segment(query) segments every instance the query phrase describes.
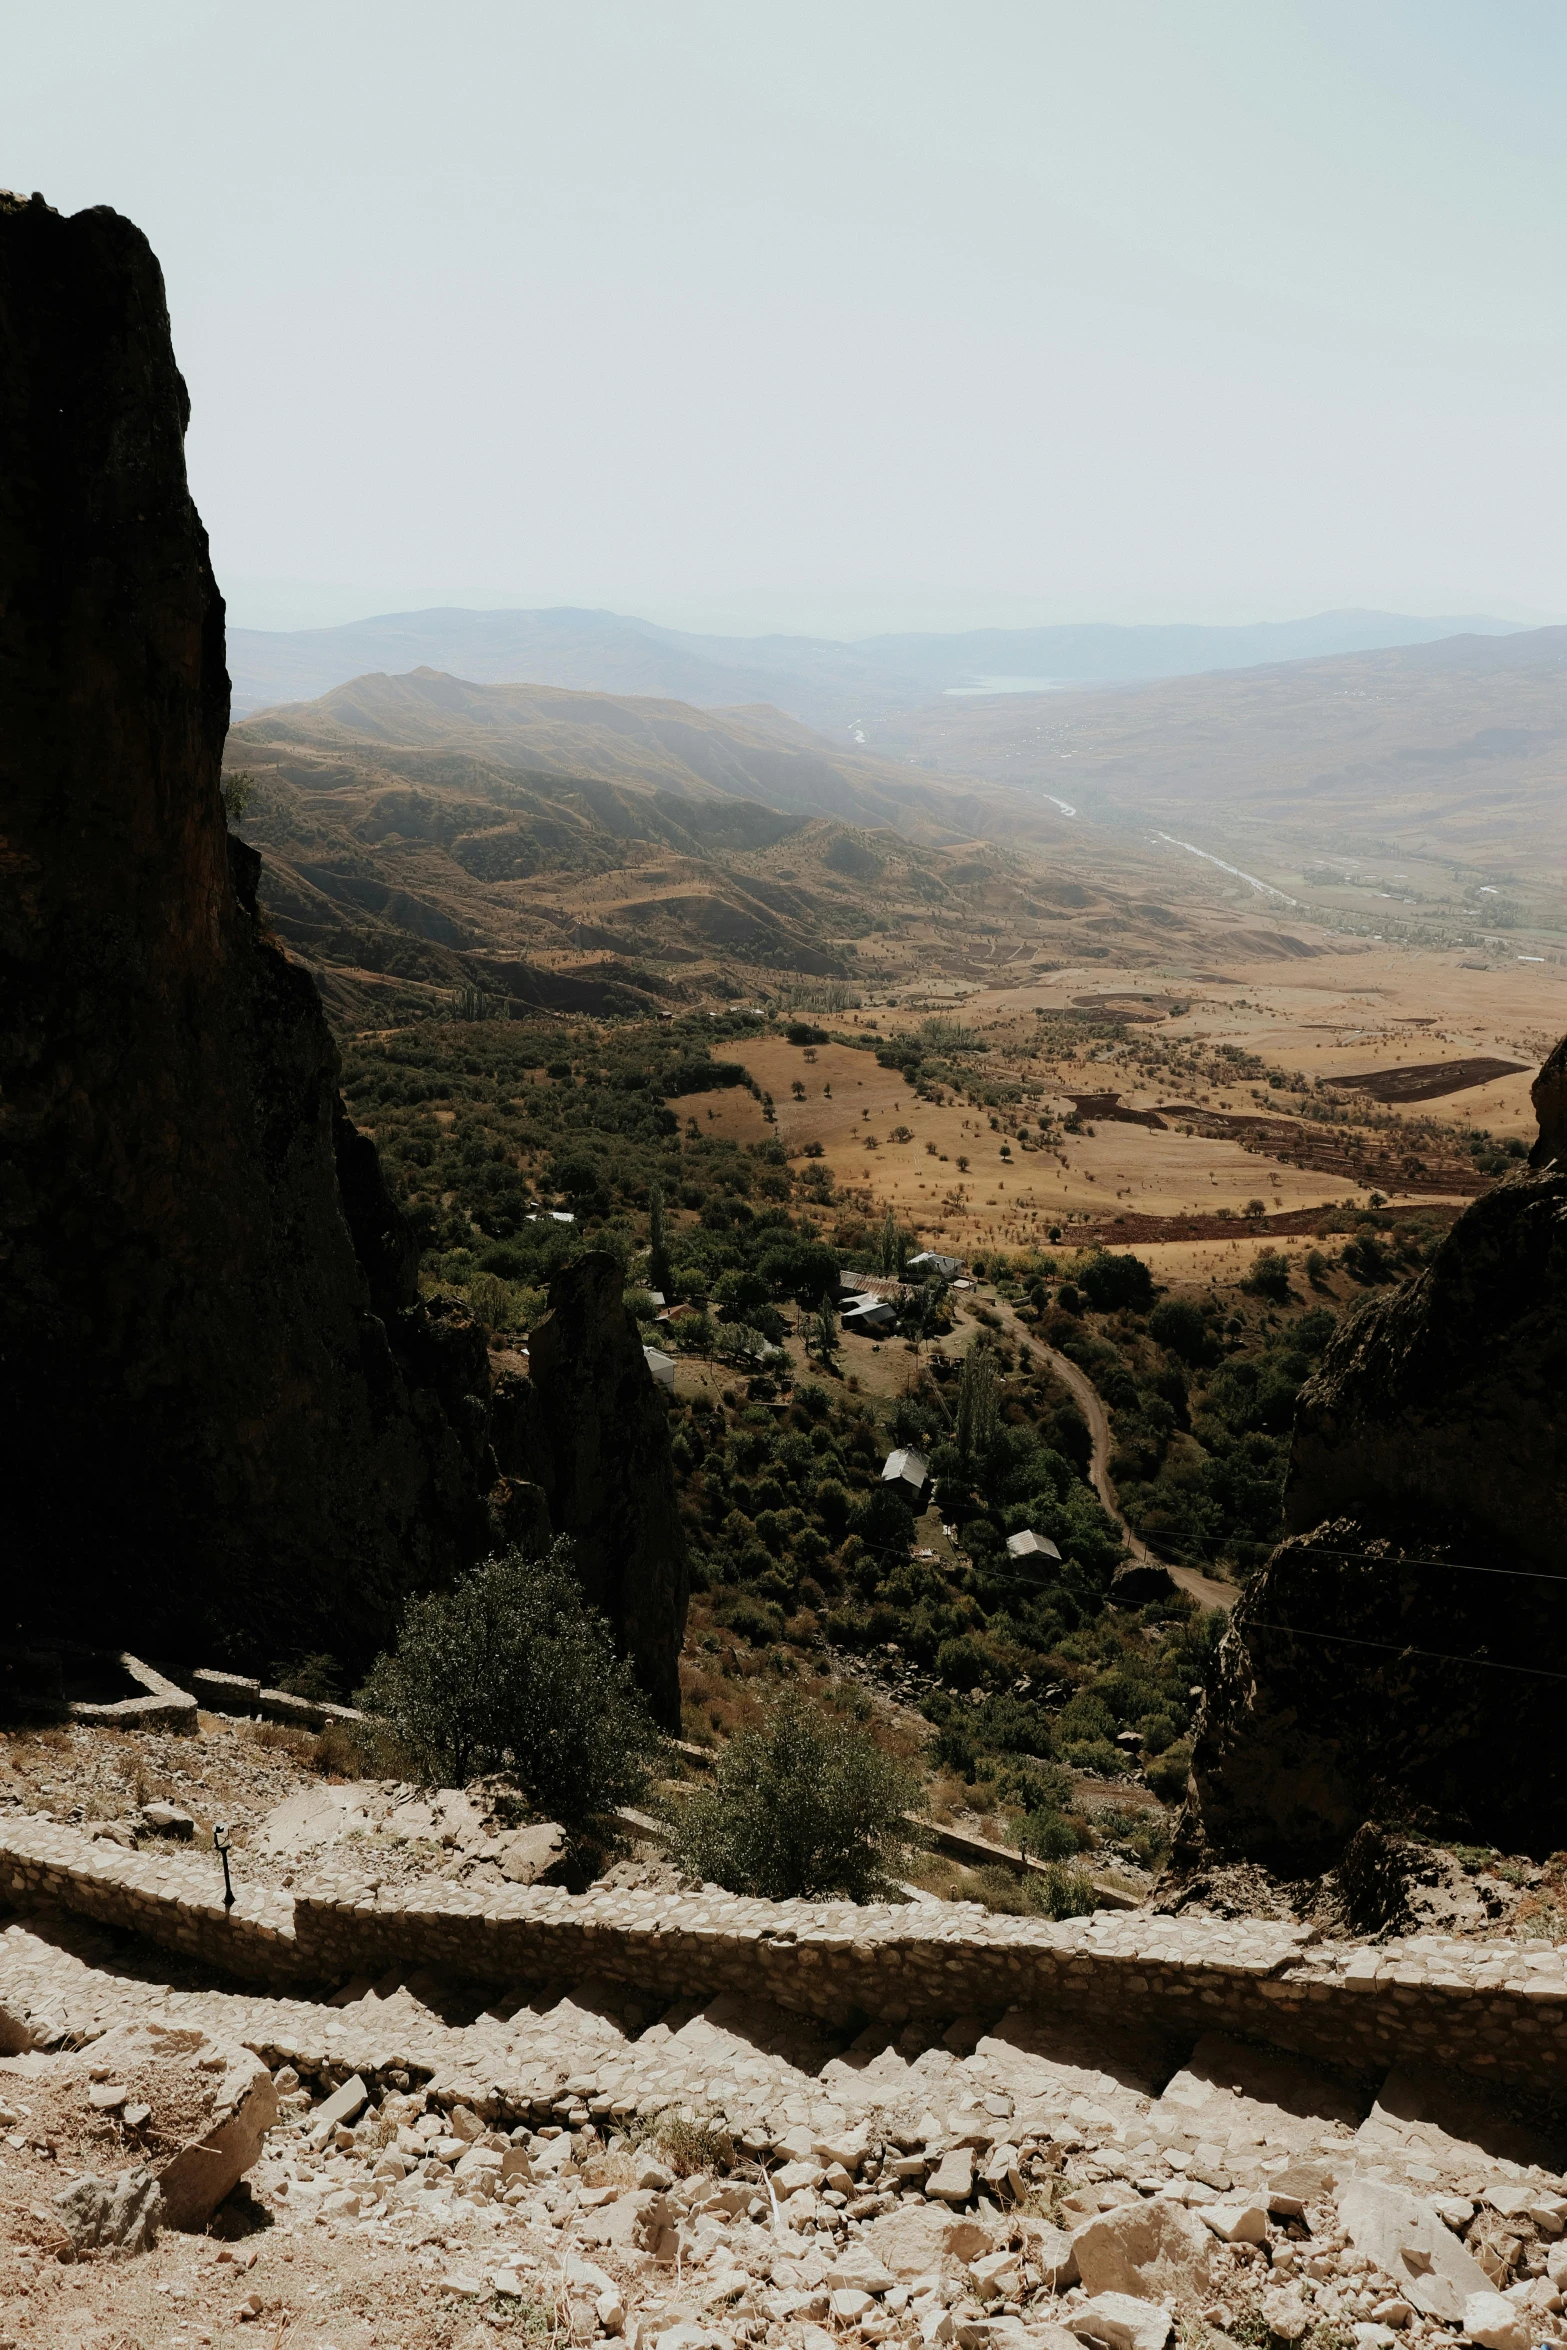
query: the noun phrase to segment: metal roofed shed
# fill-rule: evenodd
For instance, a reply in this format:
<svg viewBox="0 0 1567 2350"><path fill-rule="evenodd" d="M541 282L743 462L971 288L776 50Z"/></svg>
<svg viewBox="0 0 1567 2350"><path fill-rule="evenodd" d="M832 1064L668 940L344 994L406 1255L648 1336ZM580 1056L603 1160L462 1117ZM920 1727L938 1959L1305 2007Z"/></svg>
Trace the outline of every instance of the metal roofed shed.
<svg viewBox="0 0 1567 2350"><path fill-rule="evenodd" d="M675 1359L662 1350L645 1345L643 1349L644 1357L651 1375L655 1382L663 1388L673 1392L675 1381Z"/></svg>
<svg viewBox="0 0 1567 2350"><path fill-rule="evenodd" d="M1009 1557L1015 1560L1041 1559L1060 1563L1063 1556L1050 1538L1041 1537L1033 1529L1026 1529L1007 1538L1005 1547Z"/></svg>
<svg viewBox="0 0 1567 2350"><path fill-rule="evenodd" d="M875 1334L891 1331L896 1325L897 1317L895 1308L885 1300L874 1296L858 1295L842 1307L840 1318L843 1330Z"/></svg>
<svg viewBox="0 0 1567 2350"><path fill-rule="evenodd" d="M927 1250L908 1258L905 1268L906 1274L921 1278L935 1275L950 1283L962 1270L961 1260L946 1254Z"/></svg>
<svg viewBox="0 0 1567 2350"><path fill-rule="evenodd" d="M915 1492L922 1491L929 1478L929 1465L925 1457L912 1447L897 1449L888 1455L882 1470L882 1481L900 1484Z"/></svg>

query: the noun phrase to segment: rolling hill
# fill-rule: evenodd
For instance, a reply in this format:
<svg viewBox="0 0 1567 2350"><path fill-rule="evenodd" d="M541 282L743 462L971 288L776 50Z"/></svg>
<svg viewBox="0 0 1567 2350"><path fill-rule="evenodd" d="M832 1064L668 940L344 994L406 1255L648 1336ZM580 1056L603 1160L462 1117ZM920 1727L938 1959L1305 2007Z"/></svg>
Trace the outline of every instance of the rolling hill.
<svg viewBox="0 0 1567 2350"><path fill-rule="evenodd" d="M255 778L242 833L262 854L261 902L280 933L322 976L332 1002L347 984L486 994L564 1009L629 1009L672 996L730 995L756 986L759 975L883 984L889 968L915 968L923 983L981 982L1040 953L1102 960L1164 947L1183 917L1058 855L1068 821L1016 792L950 783L835 748L769 708L711 713L671 702L529 686L489 686L419 671L358 679L316 702L264 712L231 729L226 766Z"/></svg>
<svg viewBox="0 0 1567 2350"><path fill-rule="evenodd" d="M998 676L1077 682L1161 677L1426 641L1466 630L1505 632L1507 622L1350 611L1238 628L1081 626L881 636L854 643L784 635L749 638L682 632L616 613L568 608L535 611L443 609L384 615L332 628L277 632L232 628L227 639L237 715L281 702L316 698L366 673L434 668L485 683L532 682L584 691L674 699L705 708L764 702L839 734L871 726L885 714L939 699L950 690Z"/></svg>

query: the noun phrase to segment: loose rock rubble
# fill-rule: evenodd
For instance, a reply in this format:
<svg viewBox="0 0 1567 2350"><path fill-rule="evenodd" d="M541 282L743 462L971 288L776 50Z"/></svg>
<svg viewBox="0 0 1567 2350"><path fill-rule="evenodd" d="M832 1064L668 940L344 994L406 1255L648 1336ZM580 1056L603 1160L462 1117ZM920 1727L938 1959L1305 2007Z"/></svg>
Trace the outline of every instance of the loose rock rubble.
<svg viewBox="0 0 1567 2350"><path fill-rule="evenodd" d="M827 2339L1150 2350L1214 2335L1338 2350L1463 2339L1497 2350L1567 2339L1558 2287L1567 2279L1567 2206L1555 2143L1442 2076L1397 2072L1373 2084L1211 2033L1183 2052L1151 2038L1024 2010L850 2033L736 1994L670 2004L591 1980L494 1993L424 1973L347 1983L328 2003L216 1989L158 1954L57 1914L12 1922L0 1938L0 2000L51 2009L60 2053L29 2053L0 2068L32 2083L109 2050L108 2069L130 2013L265 2057L280 2110L246 2179L254 2267L211 2289L234 2326L297 2309L302 2274L378 2279L396 2319L340 2341L489 2343L546 2321L571 2340L625 2340L641 2350L721 2350L751 2341L820 2350ZM524 2109L496 2088L501 2048L535 2083Z"/></svg>

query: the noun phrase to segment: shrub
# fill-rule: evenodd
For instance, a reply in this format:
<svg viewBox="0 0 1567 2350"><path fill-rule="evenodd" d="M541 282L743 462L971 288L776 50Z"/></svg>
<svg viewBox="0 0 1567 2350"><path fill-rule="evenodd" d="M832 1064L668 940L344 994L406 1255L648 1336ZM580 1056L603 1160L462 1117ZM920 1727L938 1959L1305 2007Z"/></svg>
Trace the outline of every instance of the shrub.
<svg viewBox="0 0 1567 2350"><path fill-rule="evenodd" d="M684 2178L704 2173L724 2174L735 2166L735 2148L728 2132L716 2124L693 2120L683 2114L665 2114L657 2120L653 2134L674 2175Z"/></svg>
<svg viewBox="0 0 1567 2350"><path fill-rule="evenodd" d="M1099 1250L1079 1270L1078 1285L1096 1311L1109 1311L1120 1308L1146 1312L1152 1303L1154 1293L1152 1275L1147 1265L1131 1253L1115 1254Z"/></svg>
<svg viewBox="0 0 1567 2350"><path fill-rule="evenodd" d="M1145 1776L1148 1784L1164 1802L1173 1803L1184 1799L1191 1762L1191 1749L1187 1743L1179 1743L1168 1747L1146 1765Z"/></svg>
<svg viewBox="0 0 1567 2350"><path fill-rule="evenodd" d="M1287 1302L1291 1295L1291 1268L1288 1256L1282 1251L1265 1249L1259 1251L1241 1285L1244 1290L1279 1303Z"/></svg>
<svg viewBox="0 0 1567 2350"><path fill-rule="evenodd" d="M1061 1861L1075 1857L1079 1848L1077 1834L1071 1823L1058 1810L1042 1810L1030 1814L1023 1824L1018 1841L1021 1850L1043 1861Z"/></svg>
<svg viewBox="0 0 1567 2350"><path fill-rule="evenodd" d="M1062 1741L1061 1749L1064 1758L1075 1770L1106 1778L1124 1775L1130 1767L1122 1750L1105 1739L1080 1739L1073 1742Z"/></svg>
<svg viewBox="0 0 1567 2350"><path fill-rule="evenodd" d="M1342 1262L1355 1280L1368 1287L1393 1279L1396 1275L1397 1268L1387 1247L1373 1232L1363 1232L1344 1248Z"/></svg>
<svg viewBox="0 0 1567 2350"><path fill-rule="evenodd" d="M1038 1880L1043 1898L1038 1903L1044 1913L1058 1920L1094 1913L1098 1905L1098 1899L1091 1879L1085 1869L1055 1863L1047 1869L1042 1880Z"/></svg>
<svg viewBox="0 0 1567 2350"><path fill-rule="evenodd" d="M273 1667L273 1685L280 1690L318 1704L339 1702L341 1697L341 1669L332 1655L326 1651L301 1654L288 1664L277 1663Z"/></svg>
<svg viewBox="0 0 1567 2350"><path fill-rule="evenodd" d="M253 772L244 769L226 771L221 778L220 789L226 824L231 826L243 821L248 813L257 793L257 779Z"/></svg>
<svg viewBox="0 0 1567 2350"><path fill-rule="evenodd" d="M451 1589L410 1599L395 1649L379 1657L357 1702L381 1721L429 1779L456 1785L479 1773L501 1772L517 1781L538 1807L571 1827L637 1799L645 1790L660 1741L628 1662L615 1656L608 1623L588 1605L571 1569L571 1545L562 1538L540 1559L510 1550L465 1573Z"/></svg>
<svg viewBox="0 0 1567 2350"><path fill-rule="evenodd" d="M918 1776L885 1754L864 1732L830 1723L789 1691L760 1729L735 1737L719 1761L714 1785L690 1798L677 1827L673 1857L687 1873L738 1893L774 1899L843 1897L860 1901L877 1897L903 1869L910 1835L903 1815L922 1800Z"/></svg>
<svg viewBox="0 0 1567 2350"><path fill-rule="evenodd" d="M1164 1299L1156 1305L1149 1318L1149 1332L1160 1345L1190 1364L1203 1365L1213 1363L1219 1355L1207 1321L1195 1302L1184 1299Z"/></svg>
<svg viewBox="0 0 1567 2350"><path fill-rule="evenodd" d="M1159 1755L1175 1743L1180 1734L1179 1726L1169 1714L1161 1712L1143 1717L1138 1726L1142 1736L1144 1754L1150 1757Z"/></svg>
<svg viewBox="0 0 1567 2350"><path fill-rule="evenodd" d="M970 1632L965 1632L940 1643L936 1659L936 1672L941 1681L954 1687L968 1690L989 1682L999 1681L1007 1670L1005 1663L982 1637Z"/></svg>
<svg viewBox="0 0 1567 2350"><path fill-rule="evenodd" d="M753 1596L741 1593L721 1609L720 1620L725 1626L755 1646L766 1646L778 1637L783 1621L781 1610L767 1606Z"/></svg>
<svg viewBox="0 0 1567 2350"><path fill-rule="evenodd" d="M1091 1879L1083 1868L1052 1861L1041 1871L1030 1871L1020 1879L998 1868L975 1872L970 1888L963 1888L958 1897L977 1894L989 1909L1006 1914L1043 1916L1059 1920L1095 1912L1099 1902Z"/></svg>

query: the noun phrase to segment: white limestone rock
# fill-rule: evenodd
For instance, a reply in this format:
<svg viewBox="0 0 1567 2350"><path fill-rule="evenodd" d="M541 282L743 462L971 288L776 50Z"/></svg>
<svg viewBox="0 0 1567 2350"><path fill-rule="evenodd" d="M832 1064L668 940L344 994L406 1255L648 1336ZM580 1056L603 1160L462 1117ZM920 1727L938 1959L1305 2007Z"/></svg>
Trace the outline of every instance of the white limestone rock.
<svg viewBox="0 0 1567 2350"><path fill-rule="evenodd" d="M1468 2295L1461 2312L1462 2329L1466 2336L1482 2350L1531 2350L1533 2331L1527 2311L1497 2292L1486 2290Z"/></svg>
<svg viewBox="0 0 1567 2350"><path fill-rule="evenodd" d="M529 1885L543 1881L560 1868L569 1855L569 1840L561 1827L553 1823L539 1823L516 1830L496 1839L502 1875L511 1883Z"/></svg>
<svg viewBox="0 0 1567 2350"><path fill-rule="evenodd" d="M965 2144L950 2148L925 2184L926 2197L956 2206L967 2202L972 2195L974 2187L973 2149Z"/></svg>
<svg viewBox="0 0 1567 2350"><path fill-rule="evenodd" d="M1396 2188L1368 2179L1355 2179L1339 2189L1338 2216L1352 2244L1421 2313L1449 2323L1460 2321L1468 2298L1491 2289L1486 2273L1430 2207Z"/></svg>
<svg viewBox="0 0 1567 2350"><path fill-rule="evenodd" d="M1067 2329L1081 2341L1104 2346L1102 2350L1164 2350L1174 2327L1170 2311L1155 2302L1113 2291L1092 2297L1071 2310L1064 2320Z"/></svg>
<svg viewBox="0 0 1567 2350"><path fill-rule="evenodd" d="M1091 2295L1114 2293L1149 2299L1184 2293L1199 2293L1207 2287L1212 2263L1213 2237L1199 2216L1180 2203L1161 2197L1104 2212L1075 2230L1070 2240L1078 2276Z"/></svg>
<svg viewBox="0 0 1567 2350"><path fill-rule="evenodd" d="M1287 2291L1275 2291L1265 2295L1262 2306L1264 2317L1271 2333L1283 2342L1292 2344L1302 2339L1313 2325L1312 2313L1298 2295Z"/></svg>
<svg viewBox="0 0 1567 2350"><path fill-rule="evenodd" d="M1268 2236L1268 2213L1260 2203L1238 2199L1226 2200L1222 2199L1197 2206L1201 2222L1224 2243L1265 2243Z"/></svg>
<svg viewBox="0 0 1567 2350"><path fill-rule="evenodd" d="M937 2204L911 2202L879 2216L861 2227L860 2250L873 2253L901 2280L940 2274L952 2264L964 2264L996 2246L990 2230L979 2220L954 2216Z"/></svg>

